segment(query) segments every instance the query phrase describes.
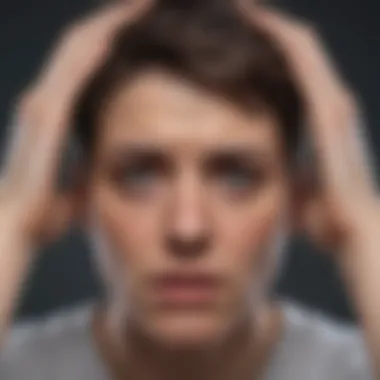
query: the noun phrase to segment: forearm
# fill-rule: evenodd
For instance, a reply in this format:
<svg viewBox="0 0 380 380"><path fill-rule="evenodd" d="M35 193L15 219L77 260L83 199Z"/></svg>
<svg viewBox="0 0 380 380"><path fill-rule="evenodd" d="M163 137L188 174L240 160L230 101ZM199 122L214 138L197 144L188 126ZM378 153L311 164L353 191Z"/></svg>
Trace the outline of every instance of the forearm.
<svg viewBox="0 0 380 380"><path fill-rule="evenodd" d="M354 236L347 251L342 256L340 262L340 269L360 325L363 331L364 336L376 376L376 378L380 378L380 278L379 274L380 260L380 222L369 219L362 227L360 231Z"/></svg>
<svg viewBox="0 0 380 380"><path fill-rule="evenodd" d="M32 250L27 240L23 238L16 224L4 215L1 215L0 222L0 348L10 327L15 309L16 309L20 294L22 285L27 274L33 257Z"/></svg>

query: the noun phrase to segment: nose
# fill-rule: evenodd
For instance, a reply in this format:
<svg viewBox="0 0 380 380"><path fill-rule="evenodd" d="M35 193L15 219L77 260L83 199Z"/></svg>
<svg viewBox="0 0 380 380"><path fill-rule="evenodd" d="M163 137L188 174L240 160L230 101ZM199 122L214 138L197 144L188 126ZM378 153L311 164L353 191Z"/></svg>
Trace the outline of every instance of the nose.
<svg viewBox="0 0 380 380"><path fill-rule="evenodd" d="M185 180L176 186L174 195L170 202L172 211L166 240L168 249L170 253L183 258L194 258L205 254L210 246L211 236L209 221L207 215L207 207L206 202L201 185L194 180Z"/></svg>

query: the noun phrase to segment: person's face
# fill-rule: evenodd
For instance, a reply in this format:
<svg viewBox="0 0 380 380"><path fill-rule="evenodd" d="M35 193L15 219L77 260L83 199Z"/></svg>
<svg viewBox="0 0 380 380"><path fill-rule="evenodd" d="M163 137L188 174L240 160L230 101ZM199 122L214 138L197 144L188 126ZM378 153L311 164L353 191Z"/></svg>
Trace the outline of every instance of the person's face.
<svg viewBox="0 0 380 380"><path fill-rule="evenodd" d="M153 70L142 73L131 82L122 86L103 109L90 184L89 204L91 226L105 279L112 290L112 296L128 311L127 316L139 325L143 332L161 342L182 345L206 344L222 337L264 297L276 269L279 240L283 236L289 205L289 187L283 143L275 117L268 112L248 114L226 100L215 96L168 73Z"/></svg>

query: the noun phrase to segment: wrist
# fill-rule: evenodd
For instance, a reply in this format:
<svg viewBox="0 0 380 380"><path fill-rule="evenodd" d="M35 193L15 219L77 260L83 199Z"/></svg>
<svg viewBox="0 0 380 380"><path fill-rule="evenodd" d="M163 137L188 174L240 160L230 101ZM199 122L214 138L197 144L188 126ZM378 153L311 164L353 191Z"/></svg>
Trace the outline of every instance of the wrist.
<svg viewBox="0 0 380 380"><path fill-rule="evenodd" d="M350 234L347 238L337 255L337 267L355 307L357 311L361 314L363 310L373 309L372 305L376 302L378 290L380 289L380 278L379 274L380 262L380 214L378 204L371 207L362 209L355 222ZM380 297L378 304L380 307Z"/></svg>
<svg viewBox="0 0 380 380"><path fill-rule="evenodd" d="M38 249L40 245L37 240L33 236L32 229L28 227L30 223L28 222L29 217L25 207L23 207L20 203L9 200L1 200L0 205L0 236L4 236L3 240L13 240L30 252L34 252Z"/></svg>

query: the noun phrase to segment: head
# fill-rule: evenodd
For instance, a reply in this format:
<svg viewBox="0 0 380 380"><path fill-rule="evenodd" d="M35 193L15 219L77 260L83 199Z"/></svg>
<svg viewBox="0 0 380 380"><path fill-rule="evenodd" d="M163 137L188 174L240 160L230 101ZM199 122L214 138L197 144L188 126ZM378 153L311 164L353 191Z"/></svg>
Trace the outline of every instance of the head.
<svg viewBox="0 0 380 380"><path fill-rule="evenodd" d="M291 231L294 158L297 143L300 100L283 58L266 35L246 24L233 7L221 1L191 1L180 9L174 1L161 1L140 21L120 32L111 57L84 93L78 108L78 136L84 150L87 165L86 200L87 228L94 245L110 302L117 303L126 320L147 336L161 343L179 346L209 344L221 339L243 320L257 310L267 297L277 272L283 242Z"/></svg>

